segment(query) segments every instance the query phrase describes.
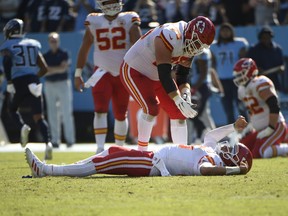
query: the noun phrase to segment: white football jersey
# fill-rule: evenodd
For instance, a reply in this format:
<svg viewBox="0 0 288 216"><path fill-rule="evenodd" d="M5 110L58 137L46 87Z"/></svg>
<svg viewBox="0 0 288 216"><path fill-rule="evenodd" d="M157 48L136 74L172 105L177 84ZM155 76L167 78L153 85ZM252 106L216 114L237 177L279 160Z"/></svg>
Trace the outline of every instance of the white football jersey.
<svg viewBox="0 0 288 216"><path fill-rule="evenodd" d="M174 146L167 146L159 150L154 153L154 157L158 157L162 158L163 162L164 162L167 169L171 175L184 175L186 176L201 175L200 170L201 165L210 166L223 166L223 162L219 155L215 153L215 152L212 148L203 146L176 145ZM158 175L155 173L151 173L151 175Z"/></svg>
<svg viewBox="0 0 288 216"><path fill-rule="evenodd" d="M173 23L167 23L149 31L138 40L129 50L126 54L124 58L128 65L149 78L156 81L159 80L156 62L155 52L154 41L156 37L160 37L163 41L165 45L172 53L172 60L171 64L177 64L183 60L191 59L184 56L183 46L184 48L183 39L183 33L187 23L183 21Z"/></svg>
<svg viewBox="0 0 288 216"><path fill-rule="evenodd" d="M243 101L249 112L250 118L250 123L251 121L253 127L258 131L259 131L268 127L269 123L269 115L270 111L268 106L264 100L259 96L259 92L267 88L270 88L273 93L277 96L277 94L273 83L268 77L264 76L258 76L251 80L250 83L245 87L243 86L239 86L238 91L238 98L242 101ZM285 119L280 111L278 122L282 122L286 120Z"/></svg>
<svg viewBox="0 0 288 216"><path fill-rule="evenodd" d="M90 30L93 36L94 40L94 65L99 67L109 72L114 76L118 76L119 74L121 64L124 56L127 51L131 46L129 32L134 23L140 24L140 19L138 14L134 12L122 12L118 14L117 18L111 21L106 19L103 13L92 13L88 15L86 19L85 24Z"/></svg>

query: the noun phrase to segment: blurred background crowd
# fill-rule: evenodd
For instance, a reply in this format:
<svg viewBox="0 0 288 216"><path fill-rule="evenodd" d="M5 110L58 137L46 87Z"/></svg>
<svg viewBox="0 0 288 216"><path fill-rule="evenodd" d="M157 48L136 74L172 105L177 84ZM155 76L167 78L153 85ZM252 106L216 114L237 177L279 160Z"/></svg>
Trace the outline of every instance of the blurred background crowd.
<svg viewBox="0 0 288 216"><path fill-rule="evenodd" d="M142 21L141 28L146 28L153 27L157 23L162 24L166 22L170 22L182 20L188 21L199 15L203 15L210 18L216 26L224 22L228 22L235 26L260 25L284 25L288 23L288 0L239 0L235 1L227 0L123 0L124 6L124 11L136 11L140 16ZM87 15L92 12L99 12L94 0L4 0L0 0L0 30L2 31L3 27L8 20L16 17L24 20L26 32L77 31L85 29L83 23Z"/></svg>

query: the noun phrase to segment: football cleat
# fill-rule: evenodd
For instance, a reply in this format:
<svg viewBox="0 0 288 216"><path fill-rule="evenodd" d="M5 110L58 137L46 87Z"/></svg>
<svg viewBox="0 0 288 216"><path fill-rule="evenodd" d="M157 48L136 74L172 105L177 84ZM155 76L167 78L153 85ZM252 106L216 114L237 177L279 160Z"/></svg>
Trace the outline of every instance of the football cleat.
<svg viewBox="0 0 288 216"><path fill-rule="evenodd" d="M48 142L46 145L45 154L44 158L45 162L47 160L52 160L52 153L53 147L51 142Z"/></svg>
<svg viewBox="0 0 288 216"><path fill-rule="evenodd" d="M29 138L29 134L31 130L31 128L26 124L24 124L21 129L21 133L20 142L22 147L25 147L27 145Z"/></svg>
<svg viewBox="0 0 288 216"><path fill-rule="evenodd" d="M34 153L28 148L25 149L26 160L31 170L33 178L40 178L46 176L46 175L43 170L44 169L44 165Z"/></svg>

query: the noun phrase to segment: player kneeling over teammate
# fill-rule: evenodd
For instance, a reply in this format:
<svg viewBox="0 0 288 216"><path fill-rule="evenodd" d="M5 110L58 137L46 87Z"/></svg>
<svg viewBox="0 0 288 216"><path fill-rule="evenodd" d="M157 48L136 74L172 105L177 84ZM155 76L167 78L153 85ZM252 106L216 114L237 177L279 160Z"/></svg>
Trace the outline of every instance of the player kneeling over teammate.
<svg viewBox="0 0 288 216"><path fill-rule="evenodd" d="M42 163L30 149L26 147L26 159L31 169L33 177L56 176L65 176L82 177L97 174L109 174L135 176L165 176L184 175L188 176L201 175L223 175L244 174L248 173L252 166L252 155L248 148L242 144L238 143L233 145L228 142L218 142L223 138L235 130L240 131L248 124L243 117L239 117L235 123L212 130L206 134L203 144L194 146L180 145L166 146L154 152L150 151L140 151L119 146L113 146L106 150L98 154L84 160L68 165L55 165Z"/></svg>
<svg viewBox="0 0 288 216"><path fill-rule="evenodd" d="M268 77L262 75L258 75L258 69L256 64L252 58L242 58L235 64L233 73L234 77L234 82L238 87L238 97L245 105L249 111L250 123L248 127L244 131L240 140L240 142L246 145L252 153L254 158L268 158L288 155L288 145L283 143L288 142L288 133L287 135L288 128L285 122L285 119L280 109L278 96L273 83Z"/></svg>

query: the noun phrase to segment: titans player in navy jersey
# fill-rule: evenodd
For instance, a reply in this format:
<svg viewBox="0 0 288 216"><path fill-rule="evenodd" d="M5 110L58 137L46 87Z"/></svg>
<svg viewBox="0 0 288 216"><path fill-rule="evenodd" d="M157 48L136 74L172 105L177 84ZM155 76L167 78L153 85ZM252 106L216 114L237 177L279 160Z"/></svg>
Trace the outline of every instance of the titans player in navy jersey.
<svg viewBox="0 0 288 216"><path fill-rule="evenodd" d="M12 19L4 26L3 31L5 39L4 43L0 47L0 52L3 57L3 61L4 71L8 82L7 87L8 92L14 95L11 107L10 109L12 117L21 129L21 138L20 140L22 147L25 147L29 138L29 133L31 129L28 125L24 123L18 110L18 108L24 105L28 105L30 107L33 114L33 119L38 127L39 127L46 144L45 156L45 160L52 159L52 145L50 142L50 137L48 125L43 114L42 89L42 85L39 80L39 77L43 76L47 71L47 65L40 51L41 45L38 41L31 39L25 38L23 32L23 21L19 19Z"/></svg>

